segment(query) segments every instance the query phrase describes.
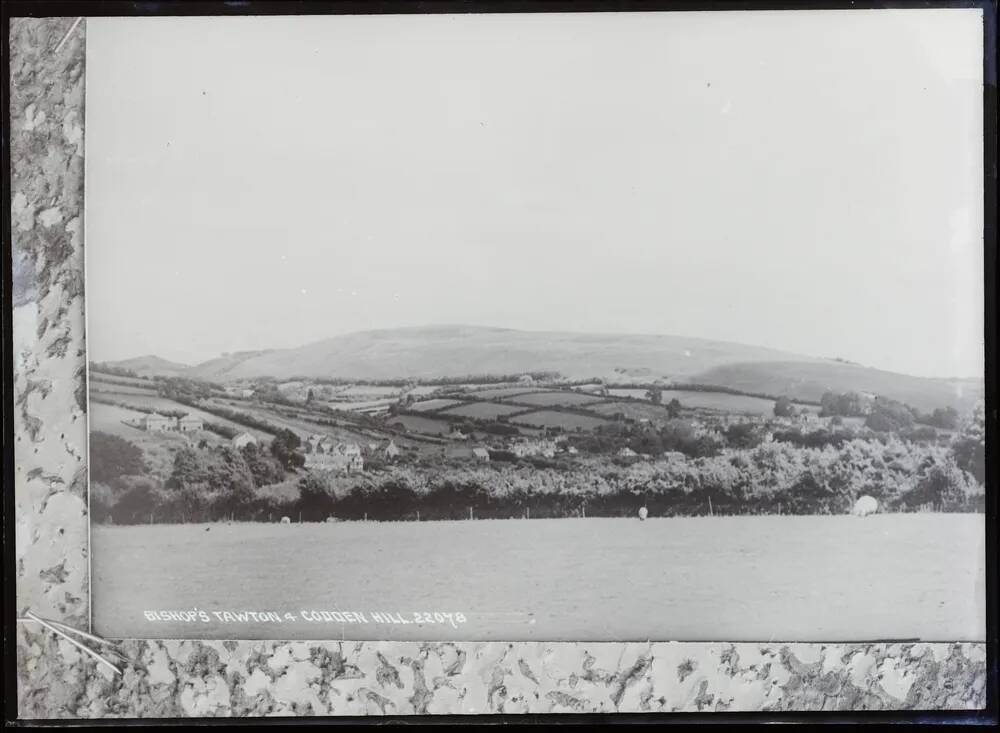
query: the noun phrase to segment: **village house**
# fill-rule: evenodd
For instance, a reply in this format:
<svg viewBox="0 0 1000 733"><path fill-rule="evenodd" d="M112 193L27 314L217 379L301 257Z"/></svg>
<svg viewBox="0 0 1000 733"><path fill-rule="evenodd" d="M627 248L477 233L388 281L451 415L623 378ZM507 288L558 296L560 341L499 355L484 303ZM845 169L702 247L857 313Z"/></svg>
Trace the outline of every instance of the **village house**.
<svg viewBox="0 0 1000 733"><path fill-rule="evenodd" d="M203 430L203 421L199 418L189 415L177 419L177 428L179 432L189 432Z"/></svg>
<svg viewBox="0 0 1000 733"><path fill-rule="evenodd" d="M308 436L303 446L305 457L305 467L326 470L338 471L350 473L364 471L364 461L361 448L358 444L339 441L328 435L314 434Z"/></svg>
<svg viewBox="0 0 1000 733"><path fill-rule="evenodd" d="M490 456L489 452L486 448L478 447L473 449L472 453L474 458L478 460L487 462L490 460Z"/></svg>
<svg viewBox="0 0 1000 733"><path fill-rule="evenodd" d="M637 453L627 446L620 449L617 454L620 457L636 457Z"/></svg>
<svg viewBox="0 0 1000 733"><path fill-rule="evenodd" d="M390 440L383 451L386 459L391 461L394 460L400 456L402 451L398 447L393 440Z"/></svg>
<svg viewBox="0 0 1000 733"><path fill-rule="evenodd" d="M257 439L251 434L247 432L242 432L232 438L231 444L236 450L241 450L249 444L257 445L258 443Z"/></svg>
<svg viewBox="0 0 1000 733"><path fill-rule="evenodd" d="M173 426L171 420L167 417L154 412L146 415L140 421L140 425L143 430L150 432L159 432L171 430Z"/></svg>

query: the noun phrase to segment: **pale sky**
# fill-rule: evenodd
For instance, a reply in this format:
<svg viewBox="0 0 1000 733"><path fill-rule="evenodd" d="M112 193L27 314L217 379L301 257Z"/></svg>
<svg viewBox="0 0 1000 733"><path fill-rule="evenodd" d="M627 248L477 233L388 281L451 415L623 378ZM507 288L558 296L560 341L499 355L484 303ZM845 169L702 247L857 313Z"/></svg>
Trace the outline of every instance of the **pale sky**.
<svg viewBox="0 0 1000 733"><path fill-rule="evenodd" d="M526 329L677 334L761 345L925 376L971 376L983 374L982 15L975 10L921 10L87 19L86 229L88 346L91 360L115 360L148 353L192 364L233 350L290 347L361 329L461 323Z"/></svg>

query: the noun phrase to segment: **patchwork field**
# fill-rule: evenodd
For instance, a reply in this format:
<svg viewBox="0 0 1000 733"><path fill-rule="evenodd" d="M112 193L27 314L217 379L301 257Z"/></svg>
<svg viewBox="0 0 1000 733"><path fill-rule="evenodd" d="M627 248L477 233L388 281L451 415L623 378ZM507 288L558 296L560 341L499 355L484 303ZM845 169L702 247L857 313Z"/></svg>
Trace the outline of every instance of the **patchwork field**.
<svg viewBox="0 0 1000 733"><path fill-rule="evenodd" d="M543 388L527 387L523 386L507 386L505 387L489 388L480 390L476 390L470 394L474 397L487 400L511 397L517 395L526 395L534 392L545 391Z"/></svg>
<svg viewBox="0 0 1000 733"><path fill-rule="evenodd" d="M452 427L446 420L438 420L428 417L409 415L399 415L391 418L388 422L390 425L397 424L401 424L406 430L427 435L443 435L451 431Z"/></svg>
<svg viewBox="0 0 1000 733"><path fill-rule="evenodd" d="M511 423L547 428L554 428L559 427L570 431L578 429L591 430L608 422L600 418L585 415L563 412L541 410L510 418Z"/></svg>
<svg viewBox="0 0 1000 733"><path fill-rule="evenodd" d="M106 394L136 395L156 397L158 393L153 389L146 387L118 384L102 381L92 381L89 386L90 391L95 393Z"/></svg>
<svg viewBox="0 0 1000 733"><path fill-rule="evenodd" d="M860 518L845 516L722 517L635 519L579 519L377 523L94 526L92 530L93 618L95 632L109 638L480 640L552 640L849 641L903 639L966 641L985 639L984 519L982 515L892 514ZM196 609L212 612L275 612L283 621L270 623L207 621L146 621L143 612ZM366 623L323 622L313 611L362 612ZM463 613L465 623L437 623L433 612ZM409 623L377 623L372 612L390 613Z"/></svg>
<svg viewBox="0 0 1000 733"><path fill-rule="evenodd" d="M519 412L521 412L526 408L488 402L477 402L473 403L466 403L460 406L445 410L444 413L450 416L459 416L480 419L494 419L499 416Z"/></svg>
<svg viewBox="0 0 1000 733"><path fill-rule="evenodd" d="M710 392L675 390L664 390L661 395L664 403L676 398L684 407L708 409L733 413L764 415L773 414L774 400L717 392ZM609 395L646 399L647 389L622 388L609 389Z"/></svg>
<svg viewBox="0 0 1000 733"><path fill-rule="evenodd" d="M541 391L533 393L508 396L507 401L528 405L543 407L560 406L577 406L600 402L602 398L569 391Z"/></svg>
<svg viewBox="0 0 1000 733"><path fill-rule="evenodd" d="M402 387L358 384L337 388L337 392L338 396L346 398L355 398L362 397L383 398L392 397L400 395L403 391Z"/></svg>
<svg viewBox="0 0 1000 733"><path fill-rule="evenodd" d="M670 416L665 406L647 403L622 401L623 402L605 402L588 407L587 410L606 417L612 417L620 413L628 419L640 420L645 419L652 420L667 420Z"/></svg>
<svg viewBox="0 0 1000 733"><path fill-rule="evenodd" d="M462 404L464 401L451 399L442 399L432 399L415 402L409 409L422 412L426 412L438 410Z"/></svg>
<svg viewBox="0 0 1000 733"><path fill-rule="evenodd" d="M156 383L150 380L125 376L112 375L94 371L90 371L88 375L88 380L91 384L99 382L107 384L113 384L141 387L155 391Z"/></svg>
<svg viewBox="0 0 1000 733"><path fill-rule="evenodd" d="M269 433L234 422L217 416L212 413L175 402L166 398L116 394L101 396L126 405L148 408L164 412L182 411L205 422L209 422L225 426L240 432L247 432L260 439L270 440L273 436ZM106 405L91 399L91 412L96 408L122 409L111 405ZM124 410L133 419L140 419L145 413L138 410L134 411ZM105 429L96 425L92 413L91 418L91 430L101 430ZM133 428L125 428L133 433L140 432ZM242 409L244 404L240 403L239 408L234 407L230 409Z"/></svg>

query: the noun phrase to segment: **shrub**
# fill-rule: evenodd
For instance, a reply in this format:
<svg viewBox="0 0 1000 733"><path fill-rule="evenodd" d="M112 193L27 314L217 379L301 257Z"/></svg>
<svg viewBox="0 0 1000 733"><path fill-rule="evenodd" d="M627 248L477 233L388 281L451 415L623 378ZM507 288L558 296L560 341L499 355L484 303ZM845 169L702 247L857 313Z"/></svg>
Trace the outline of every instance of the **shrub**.
<svg viewBox="0 0 1000 733"><path fill-rule="evenodd" d="M98 431L91 431L89 441L90 471L91 481L109 484L123 475L139 475L146 471L142 450L133 444L117 436Z"/></svg>

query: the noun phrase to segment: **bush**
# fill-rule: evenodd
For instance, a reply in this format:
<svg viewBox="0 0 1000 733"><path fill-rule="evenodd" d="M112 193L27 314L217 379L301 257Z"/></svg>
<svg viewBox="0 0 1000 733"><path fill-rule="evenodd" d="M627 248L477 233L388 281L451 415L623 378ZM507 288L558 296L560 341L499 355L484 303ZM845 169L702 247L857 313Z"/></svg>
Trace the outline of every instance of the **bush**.
<svg viewBox="0 0 1000 733"><path fill-rule="evenodd" d="M915 421L915 417L912 410L905 405L896 401L885 399L879 399L874 405L865 422L866 427L879 432L899 432L911 429Z"/></svg>
<svg viewBox="0 0 1000 733"><path fill-rule="evenodd" d="M112 514L116 523L141 523L155 519L156 510L162 502L157 486L153 480L142 477L128 477L132 481L128 481L124 487L124 491L113 505Z"/></svg>
<svg viewBox="0 0 1000 733"><path fill-rule="evenodd" d="M724 431L724 436L729 447L740 449L747 449L756 447L764 440L754 425L750 423L738 423L730 426Z"/></svg>
<svg viewBox="0 0 1000 733"><path fill-rule="evenodd" d="M117 436L99 431L91 431L89 439L90 471L91 481L109 484L124 475L138 475L147 471L142 450L133 444Z"/></svg>
<svg viewBox="0 0 1000 733"><path fill-rule="evenodd" d="M793 417L796 413L793 404L789 398L785 396L780 396L775 402L773 413L775 417Z"/></svg>

